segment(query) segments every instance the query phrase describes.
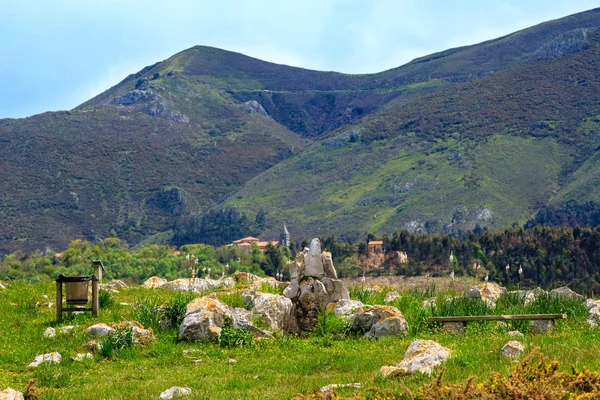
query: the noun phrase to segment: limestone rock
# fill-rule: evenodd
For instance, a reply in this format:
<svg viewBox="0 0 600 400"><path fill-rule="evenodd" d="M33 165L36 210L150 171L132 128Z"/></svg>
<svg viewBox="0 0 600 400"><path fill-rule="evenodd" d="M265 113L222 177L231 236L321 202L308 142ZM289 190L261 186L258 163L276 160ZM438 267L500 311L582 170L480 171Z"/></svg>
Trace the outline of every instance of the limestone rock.
<svg viewBox="0 0 600 400"><path fill-rule="evenodd" d="M268 116L268 114L267 113L259 102L255 100L251 100L244 103L246 111L250 114L258 113L259 114L264 116Z"/></svg>
<svg viewBox="0 0 600 400"><path fill-rule="evenodd" d="M42 364L45 363L53 364L57 364L61 362L61 355L57 352L51 352L53 353L48 353L36 356L34 361L28 365L30 366L28 367L37 367Z"/></svg>
<svg viewBox="0 0 600 400"><path fill-rule="evenodd" d="M360 389L362 384L358 383L349 383L347 384L330 384L320 388L320 392L323 393L331 391L342 388L349 388Z"/></svg>
<svg viewBox="0 0 600 400"><path fill-rule="evenodd" d="M385 297L384 300L385 303L389 303L392 302L401 298L401 296L398 292L394 291L390 291L392 292L388 292Z"/></svg>
<svg viewBox="0 0 600 400"><path fill-rule="evenodd" d="M403 359L397 366L401 369L407 372L413 372L417 371L422 373L431 374L434 368L450 357L451 351L434 341L428 340L414 340L409 346L406 351Z"/></svg>
<svg viewBox="0 0 600 400"><path fill-rule="evenodd" d="M305 266L303 275L316 278L320 278L324 277L324 270L321 249L321 244L319 238L315 238L311 241L309 250L307 254L305 254L304 260Z"/></svg>
<svg viewBox="0 0 600 400"><path fill-rule="evenodd" d="M395 366L382 366L378 373L378 375L379 375L386 378L388 377L392 377L398 375L406 373L406 370L402 368Z"/></svg>
<svg viewBox="0 0 600 400"><path fill-rule="evenodd" d="M0 290L6 289L5 283L4 285L2 281L0 281ZM12 390L11 388L10 390Z"/></svg>
<svg viewBox="0 0 600 400"><path fill-rule="evenodd" d="M518 358L525 350L524 345L517 341L509 341L501 350L501 355L505 357L512 358Z"/></svg>
<svg viewBox="0 0 600 400"><path fill-rule="evenodd" d="M268 328L282 332L286 332L297 333L298 329L296 324L294 307L292 301L286 297L273 294L264 293L247 290L241 294L247 307L252 309L253 314L257 315Z"/></svg>
<svg viewBox="0 0 600 400"><path fill-rule="evenodd" d="M145 344L154 341L155 337L153 333L147 329L141 328L138 326L133 326L132 329L132 337L135 343Z"/></svg>
<svg viewBox="0 0 600 400"><path fill-rule="evenodd" d="M113 332L114 332L114 329L104 323L99 323L89 327L87 330L87 334L90 336L95 337L103 337L108 335Z"/></svg>
<svg viewBox="0 0 600 400"><path fill-rule="evenodd" d="M187 396L192 394L191 388L174 386L170 388L161 393L159 398L162 399L172 399L178 397Z"/></svg>
<svg viewBox="0 0 600 400"><path fill-rule="evenodd" d="M564 286L551 290L550 292L550 296L553 297L562 297L576 299L582 299L585 297L581 295L576 293L566 286Z"/></svg>
<svg viewBox="0 0 600 400"><path fill-rule="evenodd" d="M117 289L117 288L121 289L125 289L128 288L128 285L121 280L111 280L111 281L103 285L104 287L109 288Z"/></svg>
<svg viewBox="0 0 600 400"><path fill-rule="evenodd" d="M466 327L464 322L456 321L458 322L444 322L443 325L444 330L446 333L455 334L463 334L465 331Z"/></svg>
<svg viewBox="0 0 600 400"><path fill-rule="evenodd" d="M591 326L596 327L594 326L598 326L598 322L600 321L600 305L597 305L589 309L588 314L587 323ZM590 301L589 299L588 302Z"/></svg>
<svg viewBox="0 0 600 400"><path fill-rule="evenodd" d="M522 300L524 301L524 305L528 305L532 303L537 297L538 296L545 293L546 292L538 288L539 289L531 290L521 290L511 291L507 294L511 294L516 296Z"/></svg>
<svg viewBox="0 0 600 400"><path fill-rule="evenodd" d="M49 327L44 331L43 336L43 337L48 338L55 338L56 336L56 331L54 328L50 327Z"/></svg>
<svg viewBox="0 0 600 400"><path fill-rule="evenodd" d="M239 308L233 308L219 301L214 293L210 295L195 299L186 306L186 314L180 328L178 336L179 340L194 341L205 341L214 340L219 337L226 318L230 319L233 327L237 329L252 326L252 313L247 310Z"/></svg>
<svg viewBox="0 0 600 400"><path fill-rule="evenodd" d="M94 352L98 352L102 351L102 344L97 340L90 340L87 344L87 349L90 351Z"/></svg>
<svg viewBox="0 0 600 400"><path fill-rule="evenodd" d="M69 326L64 326L59 328L59 333L64 335L70 332L74 329L75 329L75 326L71 325L67 325Z"/></svg>
<svg viewBox="0 0 600 400"><path fill-rule="evenodd" d="M72 357L73 361L78 362L83 361L87 359L92 359L93 357L92 353L86 352L88 353L77 353L73 358Z"/></svg>
<svg viewBox="0 0 600 400"><path fill-rule="evenodd" d="M508 334L509 336L514 337L524 337L523 333L522 333L519 331L509 331Z"/></svg>
<svg viewBox="0 0 600 400"><path fill-rule="evenodd" d="M336 316L345 318L346 319L350 319L354 315L356 311L364 306L362 302L355 300L343 299L335 303L331 303L327 306L327 310L334 313Z"/></svg>
<svg viewBox="0 0 600 400"><path fill-rule="evenodd" d="M337 279L337 273L333 264L331 252L322 252L322 259L323 269L325 277L327 277L333 279Z"/></svg>
<svg viewBox="0 0 600 400"><path fill-rule="evenodd" d="M220 288L234 287L235 283L233 279L228 277L223 279L216 280L197 278L190 278L176 279L161 286L175 291L188 291L196 293L201 293Z"/></svg>
<svg viewBox="0 0 600 400"><path fill-rule="evenodd" d="M0 392L0 400L24 400L24 396L23 393L11 388L7 388L1 391Z"/></svg>
<svg viewBox="0 0 600 400"><path fill-rule="evenodd" d="M142 284L142 287L149 288L158 288L162 286L167 283L167 280L159 277L157 276L153 276L149 278Z"/></svg>
<svg viewBox="0 0 600 400"><path fill-rule="evenodd" d="M479 298L491 307L494 308L498 299L502 294L506 292L506 289L493 282L486 282L470 289L467 293L467 297L474 298Z"/></svg>
<svg viewBox="0 0 600 400"><path fill-rule="evenodd" d="M350 320L351 320L354 331L365 332L365 336L373 338L377 338L385 336L391 336L406 335L408 331L408 325L402 314L397 308L389 306L376 305L370 307L358 310Z"/></svg>
<svg viewBox="0 0 600 400"><path fill-rule="evenodd" d="M535 334L542 334L552 332L554 328L554 325L553 320L531 320L531 325Z"/></svg>

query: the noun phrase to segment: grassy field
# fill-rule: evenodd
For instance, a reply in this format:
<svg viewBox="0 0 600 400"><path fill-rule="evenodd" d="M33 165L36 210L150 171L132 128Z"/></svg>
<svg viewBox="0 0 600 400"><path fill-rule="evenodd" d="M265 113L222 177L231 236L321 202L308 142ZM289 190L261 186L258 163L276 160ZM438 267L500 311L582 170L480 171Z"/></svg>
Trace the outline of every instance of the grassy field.
<svg viewBox="0 0 600 400"><path fill-rule="evenodd" d="M0 292L0 390L9 387L24 391L30 379L37 379L40 399L157 399L161 392L172 386L186 386L192 389L192 399L287 399L299 394L311 395L327 384L361 383L361 390L345 389L338 392L339 397L378 398L407 398L405 387L417 394L419 386L436 380L437 372L430 377L419 374L392 379L383 379L375 376L381 366L399 363L409 343L416 338L434 340L452 350L452 356L445 365L444 383L457 383L477 375L476 383L485 382L494 371L507 375L516 364L500 356L500 349L511 339L507 332L512 327L500 327L494 322L468 324L465 335L446 335L440 328L425 322L427 315L448 313L448 306L431 309L422 308L422 301L435 293L435 287L410 288L394 303L404 314L409 324L409 336L371 340L349 334L343 335L345 325L330 315L323 315L317 332L305 337L280 336L242 347L226 347L217 343L178 343L176 328L155 326L156 341L147 345L126 347L111 354L95 353L94 358L80 362L72 361L71 357L87 351L86 327L99 321L87 315L79 315L56 326L53 309L43 304L42 295L54 298L54 283L29 284L24 282L11 282L9 288ZM534 312L545 306L544 312L568 312L569 320L557 322L554 333L535 336L524 326L520 326L525 335L521 340L528 352L537 347L548 357L559 362L561 371L586 367L593 371L600 371L600 355L597 344L600 339L600 329L588 327L585 321L587 313L582 301L546 301L526 306L508 297L498 302L496 310L473 306L457 300L452 305L454 313L471 313ZM140 312L150 305L172 304L185 301L192 297L158 289L146 289L135 287L105 297L102 302L110 304L101 310L99 320L108 324L149 317ZM31 368L27 366L37 354L59 351L63 358L62 363ZM357 287L351 290L351 297L373 304L382 302L387 289L375 293ZM73 334L59 334L53 339L43 338L43 331L50 326L58 327L77 324ZM437 293L437 304L446 303L444 297L455 295L450 290ZM230 293L219 295L224 302L236 303L238 295Z"/></svg>

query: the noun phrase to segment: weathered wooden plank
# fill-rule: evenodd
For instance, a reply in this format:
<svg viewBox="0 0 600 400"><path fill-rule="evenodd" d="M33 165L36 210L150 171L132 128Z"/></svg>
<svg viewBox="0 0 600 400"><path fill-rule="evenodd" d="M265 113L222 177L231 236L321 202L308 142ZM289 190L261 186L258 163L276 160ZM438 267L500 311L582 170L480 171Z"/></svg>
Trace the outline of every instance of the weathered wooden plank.
<svg viewBox="0 0 600 400"><path fill-rule="evenodd" d="M434 317L429 317L427 321L434 322L458 322L479 321L502 320L544 320L567 319L567 314L527 314L525 315L493 315L471 316L456 316Z"/></svg>

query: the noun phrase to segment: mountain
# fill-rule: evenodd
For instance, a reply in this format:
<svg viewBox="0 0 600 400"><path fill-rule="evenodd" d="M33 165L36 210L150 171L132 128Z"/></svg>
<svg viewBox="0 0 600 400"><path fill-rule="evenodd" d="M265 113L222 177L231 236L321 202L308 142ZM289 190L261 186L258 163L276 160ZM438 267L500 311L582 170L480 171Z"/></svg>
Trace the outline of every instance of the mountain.
<svg viewBox="0 0 600 400"><path fill-rule="evenodd" d="M358 75L314 71L275 64L219 49L196 46L142 70L71 111L46 113L23 119L0 119L0 190L0 252L64 247L70 239L119 236L134 244L158 234L165 241L178 222L200 218L207 211L233 205L251 220L258 214L265 216L260 234L274 235L284 219L296 235L332 233L356 237L368 231L391 230L405 226L415 230L452 231L479 225L499 228L528 218L542 206L581 197L594 199L600 178L595 168L599 117L597 77L600 9L552 21L491 41L434 54L382 73Z"/></svg>

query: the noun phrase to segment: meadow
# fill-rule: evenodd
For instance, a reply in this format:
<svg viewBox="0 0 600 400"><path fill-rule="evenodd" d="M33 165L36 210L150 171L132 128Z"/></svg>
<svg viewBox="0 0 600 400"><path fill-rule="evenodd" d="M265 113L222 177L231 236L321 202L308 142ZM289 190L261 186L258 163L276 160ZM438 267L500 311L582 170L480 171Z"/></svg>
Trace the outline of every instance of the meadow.
<svg viewBox="0 0 600 400"><path fill-rule="evenodd" d="M271 339L260 340L249 337L243 332L229 331L217 343L189 343L177 341L178 321L187 302L198 295L134 286L115 293L102 292L99 319L87 314L68 316L57 326L54 310L42 296L54 300L55 286L53 281L32 284L24 281L12 281L0 294L0 389L10 387L24 392L32 379L38 389L30 389L31 398L48 399L153 399L172 386L185 386L192 389L192 399L287 399L296 396L303 398L430 398L422 387L436 382L442 369L437 369L431 376L416 374L387 379L376 376L381 366L399 363L406 348L416 338L433 340L452 350L452 356L444 365L443 385L464 384L470 377L477 376L471 384L481 388L496 372L505 377L519 364L500 356L500 349L511 339L508 330L519 329L525 337L517 339L525 345L526 354L539 347L539 351L559 363L558 371L572 374L572 367L578 375L587 367L591 371L600 371L600 353L596 344L600 338L600 329L591 327L586 323L587 311L583 300L556 299L543 295L527 306L518 296L506 295L500 298L494 310L477 300L465 301L450 289L436 290L434 279L427 286L407 288L400 298L389 304L401 310L410 325L407 337L393 337L371 340L351 333L347 323L331 314L323 313L314 332L301 336L275 334ZM431 315L507 314L563 311L569 315L567 320L557 322L553 333L535 336L523 321L508 326L494 322L469 323L464 335L446 334L440 326L425 321ZM112 324L134 319L153 330L156 340L144 345L134 345L126 338L103 339L105 350L95 353L92 359L72 361L74 354L87 352L89 339L84 328L99 322ZM350 289L351 297L369 304L382 304L389 287L375 292L359 285ZM62 356L61 364L27 367L36 355L58 350ZM241 306L240 286L216 293L222 301L235 306ZM321 394L318 390L326 384L361 383L361 389L345 388L333 393ZM44 338L43 333L49 325L58 329L56 338ZM58 327L76 324L73 333L59 334ZM435 296L437 307L423 307L423 301Z"/></svg>

